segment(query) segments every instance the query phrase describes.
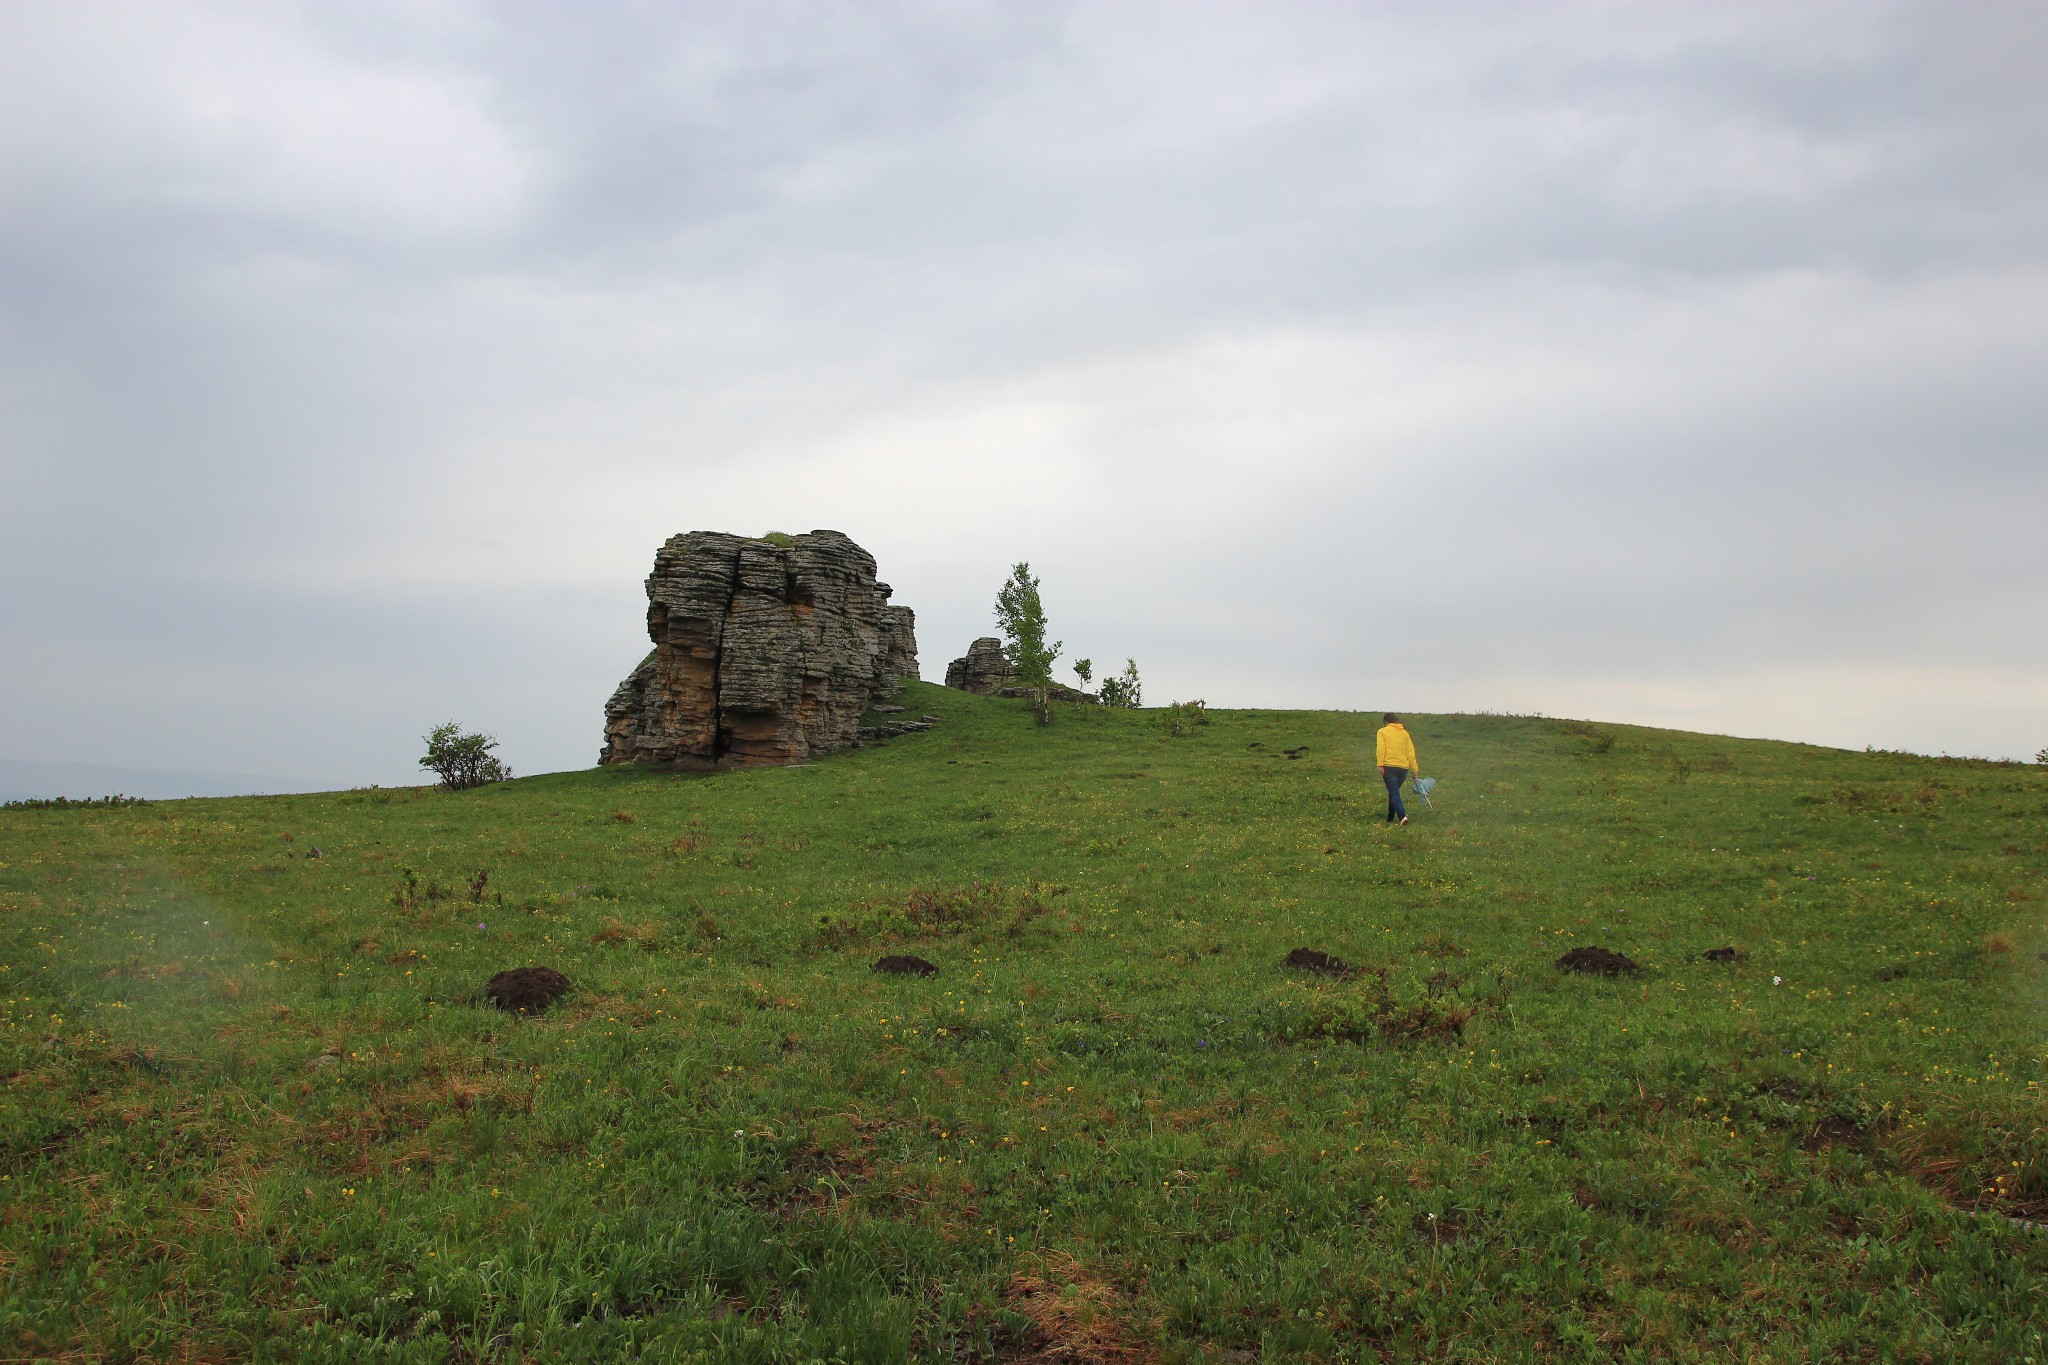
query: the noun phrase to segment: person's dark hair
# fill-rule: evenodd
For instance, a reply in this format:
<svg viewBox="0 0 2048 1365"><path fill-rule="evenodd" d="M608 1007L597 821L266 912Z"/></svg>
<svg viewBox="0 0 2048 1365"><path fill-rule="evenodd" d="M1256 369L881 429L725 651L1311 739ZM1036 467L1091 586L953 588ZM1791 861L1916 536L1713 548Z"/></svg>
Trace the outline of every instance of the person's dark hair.
<svg viewBox="0 0 2048 1365"><path fill-rule="evenodd" d="M1386 713L1384 717L1384 722L1389 724L1398 723L1398 716L1393 713Z"/></svg>

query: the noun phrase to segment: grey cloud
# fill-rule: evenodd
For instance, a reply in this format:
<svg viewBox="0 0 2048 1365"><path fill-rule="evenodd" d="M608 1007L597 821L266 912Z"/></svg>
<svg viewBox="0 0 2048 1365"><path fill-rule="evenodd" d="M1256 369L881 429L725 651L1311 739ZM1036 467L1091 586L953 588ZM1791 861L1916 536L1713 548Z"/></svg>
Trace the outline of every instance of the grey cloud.
<svg viewBox="0 0 2048 1365"><path fill-rule="evenodd" d="M13 670L0 752L31 758L194 760L165 731L204 733L225 767L264 773L321 686L349 695L346 725L300 750L306 770L399 780L418 729L460 698L518 720L516 767L587 762L591 714L637 645L637 582L655 543L678 528L838 525L869 545L922 621L931 666L986 629L988 600L1011 558L1038 564L1082 653L1142 653L1167 688L1270 704L1331 700L1382 675L1390 633L1457 667L1444 696L1639 683L1643 707L1704 667L1886 671L1900 689L1857 721L1882 729L1926 669L1993 668L2048 682L2038 617L2048 580L2025 551L2041 496L2048 114L2040 14L2022 5L877 6L14 6L0 64L0 572L37 590L0 613ZM120 706L115 619L149 637L182 689L71 754L83 710ZM227 695L235 669L263 681L265 728L236 739ZM2030 753L2048 717L2003 709L1995 748ZM525 691L464 673L517 639ZM1766 729L1806 724L1798 710L1729 712ZM1219 632L1258 659L1216 659Z"/></svg>

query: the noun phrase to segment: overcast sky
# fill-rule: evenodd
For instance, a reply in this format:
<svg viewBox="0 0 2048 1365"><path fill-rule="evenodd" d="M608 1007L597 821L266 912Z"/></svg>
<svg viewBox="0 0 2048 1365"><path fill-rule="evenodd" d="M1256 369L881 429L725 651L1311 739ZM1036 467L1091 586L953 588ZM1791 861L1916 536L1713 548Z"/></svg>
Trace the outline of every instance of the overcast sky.
<svg viewBox="0 0 2048 1365"><path fill-rule="evenodd" d="M1139 660L1149 701L1201 695L1213 705L1531 711L1848 745L2030 758L2048 734L2048 6L2015 3L1175 4L197 4L8 0L0 26L0 759L271 776L325 786L415 781L423 731L448 716L495 732L520 772L594 762L606 696L645 651L643 581L658 543L678 530L843 530L871 551L917 620L926 677L993 625L991 603L1011 561L1031 561L1068 656Z"/></svg>

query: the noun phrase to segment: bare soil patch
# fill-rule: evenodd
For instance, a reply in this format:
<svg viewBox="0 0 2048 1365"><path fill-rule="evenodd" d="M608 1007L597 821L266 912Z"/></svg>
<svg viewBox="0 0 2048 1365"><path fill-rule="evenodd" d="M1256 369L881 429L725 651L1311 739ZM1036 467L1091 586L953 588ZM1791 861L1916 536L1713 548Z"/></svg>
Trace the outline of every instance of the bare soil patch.
<svg viewBox="0 0 2048 1365"><path fill-rule="evenodd" d="M1862 1124L1852 1118L1831 1114L1822 1118L1809 1130L1802 1142L1806 1151L1816 1153L1833 1147L1843 1147L1861 1151L1870 1148L1872 1135Z"/></svg>
<svg viewBox="0 0 2048 1365"><path fill-rule="evenodd" d="M940 970L935 964L914 955L892 955L882 957L872 964L872 970L886 974L928 976L937 974Z"/></svg>
<svg viewBox="0 0 2048 1365"><path fill-rule="evenodd" d="M1418 1212L1414 1217L1412 1225L1415 1233L1421 1240L1439 1247L1463 1239L1469 1231L1466 1217L1458 1211L1453 1210L1440 1214Z"/></svg>
<svg viewBox="0 0 2048 1365"><path fill-rule="evenodd" d="M499 1008L523 1014L537 1014L545 1010L570 989L570 982L566 976L552 968L531 966L503 971L492 977L485 987L485 995Z"/></svg>

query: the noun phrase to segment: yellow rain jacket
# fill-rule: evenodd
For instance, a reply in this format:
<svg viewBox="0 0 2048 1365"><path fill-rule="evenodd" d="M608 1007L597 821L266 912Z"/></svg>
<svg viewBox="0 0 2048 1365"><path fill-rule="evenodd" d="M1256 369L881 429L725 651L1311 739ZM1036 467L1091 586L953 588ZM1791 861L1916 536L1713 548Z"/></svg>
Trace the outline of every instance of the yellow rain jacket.
<svg viewBox="0 0 2048 1365"><path fill-rule="evenodd" d="M1412 739L1401 723L1391 723L1381 728L1377 733L1377 765L1382 768L1399 767L1406 769L1411 775L1419 771L1419 764Z"/></svg>

